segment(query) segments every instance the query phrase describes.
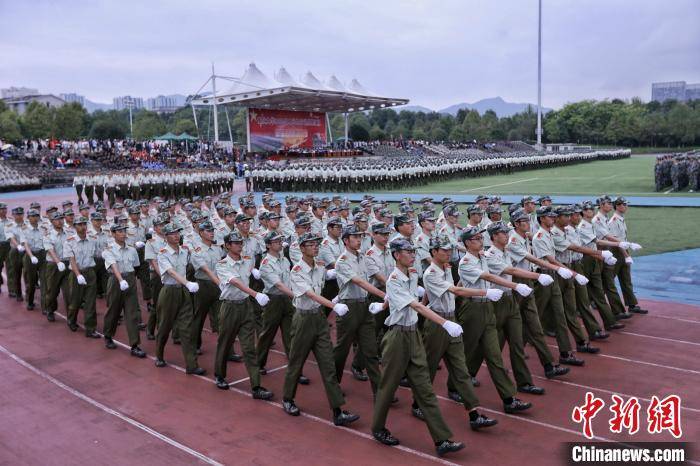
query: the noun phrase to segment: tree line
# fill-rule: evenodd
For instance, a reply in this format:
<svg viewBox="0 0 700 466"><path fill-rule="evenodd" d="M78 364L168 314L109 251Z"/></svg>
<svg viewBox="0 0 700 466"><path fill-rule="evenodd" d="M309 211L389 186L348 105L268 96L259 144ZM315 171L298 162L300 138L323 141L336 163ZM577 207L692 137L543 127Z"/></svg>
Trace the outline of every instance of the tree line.
<svg viewBox="0 0 700 466"><path fill-rule="evenodd" d="M669 101L644 103L636 98L629 101L617 99L600 101L588 100L567 104L559 110L552 111L543 116L543 142L607 145L631 147L682 147L700 144L700 100L685 102ZM26 139L57 139L74 140L82 138L109 139L123 139L129 137L139 140L151 139L168 131L178 134L185 132L203 139L213 140L214 136L212 109L203 108L197 109L197 128L191 107L184 107L171 114L159 114L142 109L133 112L133 135L130 127L128 110L96 111L90 115L79 103L70 103L58 108L49 108L36 102L30 103L23 115L17 115L0 100L0 139L6 142L16 142ZM429 113L380 109L364 113L354 113L349 118L349 137L355 141L408 139L429 141L476 142L507 140L534 141L537 116L534 108L530 107L523 112L500 118L492 110L480 115L476 110L461 110L454 116L433 112ZM245 141L245 110L237 108L219 109L218 119L220 140ZM331 133L334 139L344 137L344 118L342 114L329 114Z"/></svg>

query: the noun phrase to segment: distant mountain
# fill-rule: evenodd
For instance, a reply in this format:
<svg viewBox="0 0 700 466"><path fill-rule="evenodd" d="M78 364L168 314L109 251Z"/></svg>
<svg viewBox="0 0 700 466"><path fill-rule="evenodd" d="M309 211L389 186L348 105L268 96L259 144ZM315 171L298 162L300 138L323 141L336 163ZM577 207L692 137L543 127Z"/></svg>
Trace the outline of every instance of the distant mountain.
<svg viewBox="0 0 700 466"><path fill-rule="evenodd" d="M85 109L89 112L87 113L92 113L98 110L102 110L106 111L108 110L112 110L113 106L112 104L98 103L92 101L88 99L85 99Z"/></svg>
<svg viewBox="0 0 700 466"><path fill-rule="evenodd" d="M527 107L531 106L534 112L537 105L525 103L513 103L504 101L501 97L495 97L480 100L472 104L468 103L462 103L450 106L439 111L439 113L450 114L454 116L461 109L476 110L482 115L488 110L493 110L499 118L509 116L526 111ZM553 109L542 107L543 113L547 113Z"/></svg>
<svg viewBox="0 0 700 466"><path fill-rule="evenodd" d="M404 111L417 112L431 113L435 111L434 110L418 105L410 105L408 106L404 106L398 107L394 110L398 112Z"/></svg>

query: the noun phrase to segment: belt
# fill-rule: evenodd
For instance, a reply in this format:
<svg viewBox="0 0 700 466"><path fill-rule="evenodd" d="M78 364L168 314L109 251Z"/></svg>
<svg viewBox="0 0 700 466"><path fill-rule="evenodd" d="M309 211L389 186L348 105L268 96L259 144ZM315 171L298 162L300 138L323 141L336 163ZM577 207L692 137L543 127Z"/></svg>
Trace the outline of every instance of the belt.
<svg viewBox="0 0 700 466"><path fill-rule="evenodd" d="M244 298L239 300L221 299L222 302L224 302L238 305L246 303L248 300L248 298Z"/></svg>
<svg viewBox="0 0 700 466"><path fill-rule="evenodd" d="M487 302L489 301L488 298L484 297L470 297L469 300L475 302Z"/></svg>
<svg viewBox="0 0 700 466"><path fill-rule="evenodd" d="M582 260L583 259L579 259L577 260L572 260L571 264L574 265L572 264L577 264L581 262Z"/></svg>
<svg viewBox="0 0 700 466"><path fill-rule="evenodd" d="M340 302L345 304L352 303L365 303L367 300L366 296L365 298L354 298L340 299Z"/></svg>
<svg viewBox="0 0 700 466"><path fill-rule="evenodd" d="M446 319L454 319L455 317L455 313L454 311L450 312L446 312L438 311L433 309L434 312L442 317Z"/></svg>
<svg viewBox="0 0 700 466"><path fill-rule="evenodd" d="M418 329L417 328L416 324L408 325L402 325L397 324L389 326L390 331L391 330L395 330L405 332L414 332Z"/></svg>
<svg viewBox="0 0 700 466"><path fill-rule="evenodd" d="M83 272L86 272L94 270L94 266L90 266L92 267L88 267L80 269L78 270L82 273Z"/></svg>
<svg viewBox="0 0 700 466"><path fill-rule="evenodd" d="M278 299L289 298L288 296L282 293L273 293L268 292L264 293L267 294L270 299Z"/></svg>
<svg viewBox="0 0 700 466"><path fill-rule="evenodd" d="M184 286L182 285L178 283L179 284L166 284L162 285L165 287L176 288L181 288Z"/></svg>
<svg viewBox="0 0 700 466"><path fill-rule="evenodd" d="M134 274L133 272L125 272L121 273L122 278L129 278L135 275ZM111 272L110 275L114 276Z"/></svg>
<svg viewBox="0 0 700 466"><path fill-rule="evenodd" d="M318 308L308 309L297 309L296 312L303 315L307 315L320 314L320 307L316 307Z"/></svg>
<svg viewBox="0 0 700 466"><path fill-rule="evenodd" d="M535 272L543 274L552 275L556 274L555 273L555 271L550 269L545 269L538 267L535 270Z"/></svg>

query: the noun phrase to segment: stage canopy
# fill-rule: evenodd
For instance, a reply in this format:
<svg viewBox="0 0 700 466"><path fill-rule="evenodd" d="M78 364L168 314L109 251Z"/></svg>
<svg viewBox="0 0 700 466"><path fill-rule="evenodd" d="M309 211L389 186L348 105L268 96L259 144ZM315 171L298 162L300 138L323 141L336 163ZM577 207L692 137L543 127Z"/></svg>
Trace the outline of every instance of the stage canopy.
<svg viewBox="0 0 700 466"><path fill-rule="evenodd" d="M309 71L297 81L283 67L271 78L258 69L255 64L251 63L241 78L223 78L235 84L222 92L217 91L216 95L202 96L192 99L191 104L195 106L231 105L254 108L320 112L340 112L344 113L394 107L407 104L409 99L382 97L367 90L354 78L346 86L333 74L323 83ZM218 83L222 83L222 77L218 77Z"/></svg>

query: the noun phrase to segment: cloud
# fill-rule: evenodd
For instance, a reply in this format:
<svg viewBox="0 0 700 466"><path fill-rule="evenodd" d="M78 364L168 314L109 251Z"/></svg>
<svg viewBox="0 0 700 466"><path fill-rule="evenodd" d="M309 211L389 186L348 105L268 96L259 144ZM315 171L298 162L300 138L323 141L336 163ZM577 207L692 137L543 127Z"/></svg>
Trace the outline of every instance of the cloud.
<svg viewBox="0 0 700 466"><path fill-rule="evenodd" d="M384 95L409 98L412 102L434 108L499 95L510 101L536 101L537 7L536 0L406 1L237 1L85 1L65 2L0 0L3 24L0 34L0 86L34 86L46 92L78 92L93 100L109 102L113 96L127 94L147 97L159 94L195 92L207 77L212 60L221 74L239 76L251 60L269 75L283 65L297 78L310 69L323 79L333 73L346 82L355 77L369 88ZM586 2L543 0L543 105L552 107L587 98L649 98L651 81L682 80L700 83L700 28L700 3L693 0L677 0L663 4L653 0L590 0Z"/></svg>

